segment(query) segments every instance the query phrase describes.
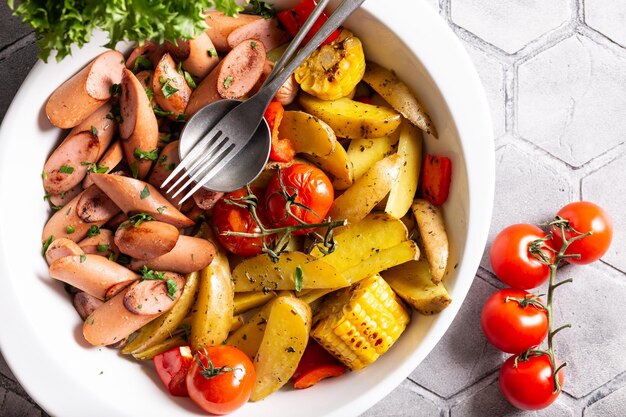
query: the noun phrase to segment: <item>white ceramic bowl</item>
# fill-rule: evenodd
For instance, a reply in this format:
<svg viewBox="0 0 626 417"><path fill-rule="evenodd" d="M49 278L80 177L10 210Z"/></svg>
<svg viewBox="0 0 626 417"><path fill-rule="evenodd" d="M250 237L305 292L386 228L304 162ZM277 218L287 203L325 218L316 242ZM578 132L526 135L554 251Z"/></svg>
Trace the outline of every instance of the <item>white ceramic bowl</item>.
<svg viewBox="0 0 626 417"><path fill-rule="evenodd" d="M0 131L0 300L0 329L2 353L25 390L50 414L61 416L189 416L202 414L191 401L167 396L151 367L119 356L116 350L89 347L82 338L80 321L62 285L49 278L39 242L42 228L50 213L42 198L43 192L40 175L44 162L60 137L60 131L49 124L42 109L52 91L101 51L102 36L91 43L61 63L37 63L25 81L7 113ZM421 0L368 1L346 24L364 41L367 58L393 69L418 95L429 111L439 131L440 139L426 138L427 151L451 157L453 166L453 181L445 212L451 244L451 271L445 282L453 301L447 310L433 317L414 315L410 326L390 351L365 370L322 382L313 388L299 391L284 389L261 402L246 404L234 416L356 416L387 395L422 361L440 339L459 310L473 279L483 251L490 222L494 183L494 152L490 117L481 83L462 45L430 6ZM277 1L276 6L292 6L296 0Z"/></svg>

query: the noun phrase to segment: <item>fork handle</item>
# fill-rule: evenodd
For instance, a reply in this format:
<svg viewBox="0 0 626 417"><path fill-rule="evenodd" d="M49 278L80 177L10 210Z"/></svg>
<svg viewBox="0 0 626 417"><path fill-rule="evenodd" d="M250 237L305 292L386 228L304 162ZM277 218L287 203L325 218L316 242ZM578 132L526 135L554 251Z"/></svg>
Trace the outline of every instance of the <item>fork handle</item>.
<svg viewBox="0 0 626 417"><path fill-rule="evenodd" d="M311 39L283 69L264 87L257 94L268 104L280 88L300 65L312 53L321 45L323 41L347 19L365 0L343 0L339 6L334 11Z"/></svg>

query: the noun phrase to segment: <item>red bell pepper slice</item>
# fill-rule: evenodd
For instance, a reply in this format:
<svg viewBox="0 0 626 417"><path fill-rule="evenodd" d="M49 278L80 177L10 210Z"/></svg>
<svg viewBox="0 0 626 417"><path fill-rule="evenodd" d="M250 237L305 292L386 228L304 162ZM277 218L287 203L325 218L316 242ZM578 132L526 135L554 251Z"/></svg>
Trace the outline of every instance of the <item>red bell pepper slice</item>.
<svg viewBox="0 0 626 417"><path fill-rule="evenodd" d="M294 382L294 388L299 389L308 388L325 378L339 376L346 372L346 367L342 365L327 351L311 338L310 338L304 353L292 378Z"/></svg>
<svg viewBox="0 0 626 417"><path fill-rule="evenodd" d="M431 155L427 155L425 159L422 174L422 189L421 187L422 196L433 204L438 205L445 203L448 197L451 180L451 160L446 157Z"/></svg>
<svg viewBox="0 0 626 417"><path fill-rule="evenodd" d="M304 0L292 9L282 11L277 14L278 19L292 36L295 36L312 12L317 4L316 0ZM315 34L328 19L328 15L326 13L322 13L312 27L303 40L303 44L306 44ZM322 44L323 45L329 44L338 38L340 33L339 30L335 30Z"/></svg>
<svg viewBox="0 0 626 417"><path fill-rule="evenodd" d="M189 346L181 346L169 350L160 354L154 356L153 361L157 374L172 396L189 397L186 382L186 377L189 369L193 362L193 355Z"/></svg>
<svg viewBox="0 0 626 417"><path fill-rule="evenodd" d="M278 162L290 162L295 156L295 149L293 143L287 138L279 139L279 127L284 114L284 109L281 103L277 102L271 102L264 114L264 116L269 126L271 134L271 143L270 160Z"/></svg>

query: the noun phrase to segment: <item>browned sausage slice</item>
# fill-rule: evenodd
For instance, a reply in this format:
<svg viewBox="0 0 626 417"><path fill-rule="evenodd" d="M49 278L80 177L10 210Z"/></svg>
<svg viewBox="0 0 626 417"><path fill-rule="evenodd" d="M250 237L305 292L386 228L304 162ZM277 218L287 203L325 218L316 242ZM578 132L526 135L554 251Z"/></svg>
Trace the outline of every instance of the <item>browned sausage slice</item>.
<svg viewBox="0 0 626 417"><path fill-rule="evenodd" d="M120 83L124 61L123 55L117 51L111 50L98 56L87 66L55 90L47 102L45 109L47 117L53 125L64 129L74 127L80 123L111 97L110 90L111 85Z"/></svg>
<svg viewBox="0 0 626 417"><path fill-rule="evenodd" d="M118 140L111 145L97 163L97 168L106 169L106 171L101 173L109 173L122 161L123 157L123 149L121 144ZM89 175L95 171L91 170L87 174L82 184L83 188L87 188L94 184Z"/></svg>
<svg viewBox="0 0 626 417"><path fill-rule="evenodd" d="M71 240L66 238L61 238L53 241L49 246L45 254L46 260L49 266L58 259L68 256L78 256L84 253L81 247Z"/></svg>
<svg viewBox="0 0 626 417"><path fill-rule="evenodd" d="M120 125L120 134L126 159L132 170L137 173L137 178L144 178L148 173L152 164L152 160L138 156L137 152L150 152L157 148L158 142L158 123L145 90L140 82L131 71L124 69L122 80L122 93L120 101L122 121Z"/></svg>
<svg viewBox="0 0 626 417"><path fill-rule="evenodd" d="M154 71L150 70L145 70L136 74L137 79L143 87L145 91L152 90Z"/></svg>
<svg viewBox="0 0 626 417"><path fill-rule="evenodd" d="M205 31L214 45L217 51L226 52L231 49L228 43L228 36L236 29L256 21L262 20L261 16L240 14L235 17L230 17L225 15L221 12L208 12L205 21L209 29Z"/></svg>
<svg viewBox="0 0 626 417"><path fill-rule="evenodd" d="M170 303L172 298L177 299L182 291L185 283L185 279L182 275L170 272L165 272L163 280L147 280L133 284L124 297L124 306L131 312L135 314L144 315L159 314L163 312L162 309ZM162 285L164 279L166 285Z"/></svg>
<svg viewBox="0 0 626 417"><path fill-rule="evenodd" d="M157 188L160 188L163 183L179 163L178 147L179 141L174 141L169 143L162 149L156 162L148 178L148 182ZM193 202L188 200L181 206L179 203L185 193L181 193L177 197L172 198L167 194L163 196L178 209L182 212L188 212L193 206ZM175 179L179 178L178 174Z"/></svg>
<svg viewBox="0 0 626 417"><path fill-rule="evenodd" d="M193 194L193 198L196 204L200 209L205 210L211 210L217 202L225 194L223 193L210 191L202 188Z"/></svg>
<svg viewBox="0 0 626 417"><path fill-rule="evenodd" d="M184 117L185 108L186 108L191 94L191 90L182 74L177 71L176 63L169 53L165 53L157 65L154 72L152 87L153 89L154 99L161 109L172 114L166 116L172 120L178 120L180 116Z"/></svg>
<svg viewBox="0 0 626 417"><path fill-rule="evenodd" d="M44 174L43 183L45 191L51 194L60 194L68 191L73 187L80 183L87 174L88 165L96 162L98 157L99 149L99 143L97 137L90 132L82 132L69 136L59 145L51 155L46 162L43 170Z"/></svg>
<svg viewBox="0 0 626 417"><path fill-rule="evenodd" d="M80 317L84 320L91 314L99 307L103 304L103 301L85 292L82 291L75 294L73 298L73 304Z"/></svg>
<svg viewBox="0 0 626 417"><path fill-rule="evenodd" d="M111 230L100 228L98 234L84 239L79 242L78 245L86 254L91 254L103 256L108 258L112 254L119 255L119 250L114 241L114 234Z"/></svg>
<svg viewBox="0 0 626 417"><path fill-rule="evenodd" d="M93 174L92 178L95 184L107 194L123 212L127 214L144 213L151 215L154 219L168 223L180 228L189 227L195 223L179 211L151 185L139 180L127 177L105 174Z"/></svg>
<svg viewBox="0 0 626 417"><path fill-rule="evenodd" d="M212 243L204 239L182 235L180 235L173 249L169 252L159 257L147 260L138 260L134 259L129 266L133 270L140 270L144 265L151 269L163 271L173 271L178 273L185 274L200 270L210 264L215 254L215 248Z"/></svg>
<svg viewBox="0 0 626 417"><path fill-rule="evenodd" d="M252 39L257 40L263 43L267 52L289 41L290 35L279 26L277 19L272 18L270 19L262 19L251 22L232 31L228 36L227 41L230 47L233 48L246 40Z"/></svg>
<svg viewBox="0 0 626 417"><path fill-rule="evenodd" d="M201 82L192 93L185 111L186 115L190 117L203 107L219 100L223 98L218 94L217 81L224 61L222 60Z"/></svg>
<svg viewBox="0 0 626 417"><path fill-rule="evenodd" d="M125 303L126 295L134 289L130 288L125 289L93 312L85 321L83 327L83 334L87 342L95 346L109 345L118 342L168 310L172 308L180 296L184 283L176 279L177 290L172 297L163 297L159 298L159 305L155 305L147 306L146 309L150 311L161 311L160 313L150 314L137 314L133 313L126 308ZM167 281L159 281L159 284L166 289L159 289L159 291L167 291ZM135 307L135 310L143 310L143 304L141 309ZM145 281L136 285L144 285Z"/></svg>
<svg viewBox="0 0 626 417"><path fill-rule="evenodd" d="M146 41L141 45L137 46L131 53L126 61L126 68L134 72L136 71L140 71L143 69L153 69L160 58L164 51L163 47L151 41ZM146 68L139 65L135 69L135 65L139 56L142 56L150 61L151 68Z"/></svg>
<svg viewBox="0 0 626 417"><path fill-rule="evenodd" d="M49 268L49 275L53 278L67 283L100 299L105 299L112 296L109 290L113 287L119 284L128 284L140 278L139 275L120 265L101 256L90 254L75 256L67 256L59 259L52 263Z"/></svg>
<svg viewBox="0 0 626 417"><path fill-rule="evenodd" d="M215 52L215 47L206 32L203 32L195 38L188 41L189 49L189 53L182 63L182 68L187 71L192 75L202 79L207 76L211 70L217 66L219 62L219 58Z"/></svg>
<svg viewBox="0 0 626 417"><path fill-rule="evenodd" d="M55 209L59 209L63 207L70 201L83 191L84 187L80 184L79 184L59 194L51 194L48 199L50 203Z"/></svg>
<svg viewBox="0 0 626 417"><path fill-rule="evenodd" d="M141 260L156 258L170 252L174 247L179 237L179 232L177 228L167 223L156 221L147 221L135 226L129 222L122 223L116 231L114 239L117 246L122 253Z"/></svg>
<svg viewBox="0 0 626 417"><path fill-rule="evenodd" d="M82 132L91 132L98 140L99 144L98 159L100 159L112 142L118 130L118 124L112 113L113 106L111 103L107 103L99 108L82 122L71 130L67 137Z"/></svg>
<svg viewBox="0 0 626 417"><path fill-rule="evenodd" d="M76 205L76 211L79 217L86 223L92 223L105 222L107 221L120 212L120 208L100 189L96 186L87 189L82 194Z"/></svg>

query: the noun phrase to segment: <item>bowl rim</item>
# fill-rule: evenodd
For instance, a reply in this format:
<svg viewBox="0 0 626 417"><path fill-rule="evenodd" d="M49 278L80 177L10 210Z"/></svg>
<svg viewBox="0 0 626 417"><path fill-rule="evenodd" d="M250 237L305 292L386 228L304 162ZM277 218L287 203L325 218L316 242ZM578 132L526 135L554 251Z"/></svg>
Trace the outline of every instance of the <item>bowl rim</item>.
<svg viewBox="0 0 626 417"><path fill-rule="evenodd" d="M466 239L463 260L459 265L458 278L455 284L455 299L423 341L420 350L430 352L450 326L471 286L486 244L492 212L495 183L495 153L491 118L484 89L470 58L460 41L445 22L425 0L402 0L402 9L406 15L419 16L419 34L437 34L437 42L424 42L415 34L416 26L398 25L398 8L385 7L384 2L369 1L361 7L378 19L397 35L419 60L429 74L444 100L459 138L465 161L469 196ZM69 412L58 400L58 396L46 389L54 380L55 368L46 373L53 376L42 376L35 366L29 366L37 349L24 338L19 329L32 326L27 317L11 313L20 309L15 299L15 289L8 279L2 279L6 286L0 296L0 314L8 319L0 320L0 349L7 363L17 379L26 391L41 407L54 415L61 415ZM401 364L387 374L385 378L364 396L347 400L343 405L327 415L332 416L358 415L379 401L401 383L421 361L425 355L418 355L417 349ZM0 156L6 146L8 127L26 98L22 92L27 91L44 66L40 60L32 69L20 88L6 114L0 130ZM5 238L0 224L0 276L8 276L9 268L4 256ZM66 381L67 389L82 386L79 380ZM84 402L100 403L99 398L87 393ZM117 411L104 405L98 412ZM4 189L0 180L0 197ZM74 55L82 56L75 50Z"/></svg>

